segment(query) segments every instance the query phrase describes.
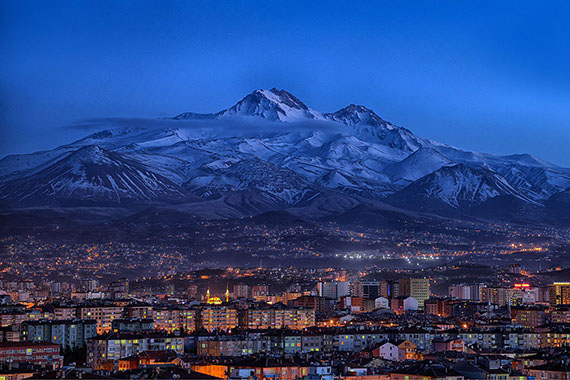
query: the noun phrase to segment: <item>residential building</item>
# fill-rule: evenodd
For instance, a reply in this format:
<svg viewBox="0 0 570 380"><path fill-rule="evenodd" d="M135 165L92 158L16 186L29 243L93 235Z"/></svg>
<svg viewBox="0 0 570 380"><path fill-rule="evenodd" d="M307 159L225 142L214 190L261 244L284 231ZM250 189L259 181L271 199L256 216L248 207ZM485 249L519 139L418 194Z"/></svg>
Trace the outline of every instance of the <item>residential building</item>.
<svg viewBox="0 0 570 380"><path fill-rule="evenodd" d="M54 320L28 321L23 323L23 336L26 341L35 342L51 342L59 345L63 348L75 349L83 347L86 343L87 339L97 335L97 322L94 320Z"/></svg>
<svg viewBox="0 0 570 380"><path fill-rule="evenodd" d="M123 358L140 354L145 351L160 351L171 350L182 356L184 352L184 337L155 333L109 333L88 339L87 344L87 360L89 365L94 369L111 369L115 368L115 362Z"/></svg>
<svg viewBox="0 0 570 380"><path fill-rule="evenodd" d="M552 305L570 305L570 282L556 282L548 286L549 296L549 303Z"/></svg>
<svg viewBox="0 0 570 380"><path fill-rule="evenodd" d="M227 331L236 328L238 325L238 319L237 310L231 307L214 305L204 305L196 309L196 316L198 320L198 325L208 331L214 331L218 330L223 331Z"/></svg>
<svg viewBox="0 0 570 380"><path fill-rule="evenodd" d="M429 279L425 278L404 278L399 280L399 296L403 296L412 297L418 301L418 309L423 311L424 305L424 301L430 297L430 286Z"/></svg>
<svg viewBox="0 0 570 380"><path fill-rule="evenodd" d="M2 342L0 345L0 364L5 365L9 363L12 365L18 363L27 364L31 364L49 367L53 369L60 368L63 364L63 357L60 353L61 348L59 344L46 343L24 342Z"/></svg>
<svg viewBox="0 0 570 380"><path fill-rule="evenodd" d="M98 306L94 305L85 305L77 307L77 315L79 319L94 319L97 323L97 330L98 334L103 334L111 331L112 325L112 321L115 319L121 319L123 316L123 306L107 305L102 305Z"/></svg>
<svg viewBox="0 0 570 380"><path fill-rule="evenodd" d="M196 328L196 315L197 311L193 309L169 308L155 308L153 311L153 320L155 329L171 333L176 331L193 332Z"/></svg>

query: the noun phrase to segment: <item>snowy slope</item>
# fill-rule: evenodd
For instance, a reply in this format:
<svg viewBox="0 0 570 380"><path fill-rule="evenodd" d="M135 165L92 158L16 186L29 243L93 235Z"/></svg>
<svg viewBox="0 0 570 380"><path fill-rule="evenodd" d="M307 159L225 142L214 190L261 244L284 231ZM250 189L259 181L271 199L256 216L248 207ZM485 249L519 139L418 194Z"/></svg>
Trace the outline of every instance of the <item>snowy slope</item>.
<svg viewBox="0 0 570 380"><path fill-rule="evenodd" d="M186 198L185 191L168 179L153 172L143 165L131 160L127 160L117 153L107 151L97 146L87 146L81 148L45 169L34 175L10 181L0 186L2 200L34 204L41 203L49 204L55 202L71 204L75 202L106 203L119 204L127 202L165 200L181 200Z"/></svg>
<svg viewBox="0 0 570 380"><path fill-rule="evenodd" d="M419 138L408 130L404 128L396 126L382 119L371 110L363 106L353 104L333 113L328 113L324 115L326 119L347 125L354 130L352 134L360 138L373 137L380 141L384 145L400 150L405 151L412 152L423 146L428 144L428 142Z"/></svg>
<svg viewBox="0 0 570 380"><path fill-rule="evenodd" d="M412 182L445 166L453 165L452 161L451 161L432 148L424 148L422 147L401 161L391 165L386 168L386 172L393 181L400 183Z"/></svg>
<svg viewBox="0 0 570 380"><path fill-rule="evenodd" d="M516 198L524 202L533 203L531 199L516 189L504 178L497 173L487 169L475 169L462 164L444 167L419 179L390 197L390 202L401 207L415 209L424 205L436 205L440 203L455 209L461 209L465 210L483 203L491 199L501 196L508 196Z"/></svg>

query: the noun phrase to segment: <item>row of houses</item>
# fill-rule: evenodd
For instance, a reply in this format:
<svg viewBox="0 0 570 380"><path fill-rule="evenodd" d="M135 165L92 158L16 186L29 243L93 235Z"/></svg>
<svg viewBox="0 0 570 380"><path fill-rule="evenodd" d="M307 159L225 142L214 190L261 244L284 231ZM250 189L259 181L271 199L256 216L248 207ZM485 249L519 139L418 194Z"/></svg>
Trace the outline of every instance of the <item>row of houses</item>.
<svg viewBox="0 0 570 380"><path fill-rule="evenodd" d="M118 359L126 355L133 355L148 349L144 339L155 339L149 343L163 342L164 347L172 346L174 351L180 347L187 352L194 352L200 357L242 357L254 354L289 355L320 353L357 353L363 357L376 357L388 360L418 360L425 354L444 351L473 352L480 350L537 350L548 348L562 347L570 344L570 327L548 327L539 331L520 329L497 329L433 330L414 328L401 328L369 330L359 330L347 328L329 329L316 329L303 331L287 330L244 330L231 333L203 333L178 336L150 332L118 332L97 336L87 340L88 344L90 363L96 367L107 359Z"/></svg>
<svg viewBox="0 0 570 380"><path fill-rule="evenodd" d="M132 305L118 305L113 304L86 305L75 307L57 307L48 312L25 310L17 305L13 308L0 313L2 340L17 341L48 341L60 344L64 347L75 348L83 345L86 339L96 335L119 331L130 328L136 329L162 331L168 333L190 333L198 330L213 331L230 331L236 329L290 329L299 330L314 326L316 322L315 311L309 308L290 306L261 304L254 308L240 308L234 304L224 305L196 304L191 306L154 307L146 304Z"/></svg>

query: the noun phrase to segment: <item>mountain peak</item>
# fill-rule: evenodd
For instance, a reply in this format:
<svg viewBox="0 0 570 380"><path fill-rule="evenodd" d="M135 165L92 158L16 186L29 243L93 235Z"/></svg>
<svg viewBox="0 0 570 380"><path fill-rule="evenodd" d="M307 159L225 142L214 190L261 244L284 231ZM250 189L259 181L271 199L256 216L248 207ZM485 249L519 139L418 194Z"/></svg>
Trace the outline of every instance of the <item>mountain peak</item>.
<svg viewBox="0 0 570 380"><path fill-rule="evenodd" d="M368 113L375 114L374 111L362 105L357 105L352 103L340 110L340 111L344 110L347 112L353 112Z"/></svg>
<svg viewBox="0 0 570 380"><path fill-rule="evenodd" d="M100 162L107 161L110 152L108 152L99 146L97 145L88 145L83 147L82 147L77 150L69 155L68 159L78 160L79 161Z"/></svg>
<svg viewBox="0 0 570 380"><path fill-rule="evenodd" d="M173 119L196 119L200 120L213 119L224 119L240 117L254 117L270 121L295 122L306 120L324 120L322 114L308 107L300 100L288 91L274 87L269 90L265 89L257 89L251 92L230 108L221 111L213 114L203 114L188 112L178 115Z"/></svg>
<svg viewBox="0 0 570 380"><path fill-rule="evenodd" d="M335 121L340 122L352 126L360 124L367 124L373 126L377 126L391 130L395 128L391 123L387 122L381 118L372 110L362 105L351 104L333 113L329 113L325 115L326 118Z"/></svg>
<svg viewBox="0 0 570 380"><path fill-rule="evenodd" d="M251 92L230 108L211 114L203 114L188 112L178 115L173 119L222 119L238 117L254 117L271 121L292 122L307 120L327 120L342 123L352 127L365 124L375 128L378 127L389 131L397 129L397 127L379 117L373 110L362 105L351 104L335 112L323 114L310 108L295 96L286 90L274 87L270 89L257 89Z"/></svg>
<svg viewBox="0 0 570 380"><path fill-rule="evenodd" d="M263 97L272 103L285 105L292 108L306 110L310 109L300 100L288 91L284 90L280 90L275 87L269 90L261 89L255 90L250 94L245 97L242 101L249 98L256 101L260 101Z"/></svg>
<svg viewBox="0 0 570 380"><path fill-rule="evenodd" d="M285 90L280 90L275 87L269 90L261 89L255 90L230 108L217 114L216 118L223 118L239 116L250 116L259 117L263 119L274 121L290 122L299 121L305 119L321 119L322 117L319 113L309 108L301 101L293 95Z"/></svg>

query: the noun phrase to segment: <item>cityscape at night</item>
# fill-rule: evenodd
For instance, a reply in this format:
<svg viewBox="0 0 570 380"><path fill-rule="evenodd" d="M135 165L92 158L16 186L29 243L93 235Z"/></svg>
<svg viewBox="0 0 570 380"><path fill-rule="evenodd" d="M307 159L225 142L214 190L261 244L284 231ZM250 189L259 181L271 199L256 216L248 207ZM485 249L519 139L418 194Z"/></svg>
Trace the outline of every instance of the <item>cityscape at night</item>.
<svg viewBox="0 0 570 380"><path fill-rule="evenodd" d="M152 1L83 0L51 2L0 0L0 238L0 380L49 379L357 380L570 380L570 49L570 3L419 1L390 2Z"/></svg>

